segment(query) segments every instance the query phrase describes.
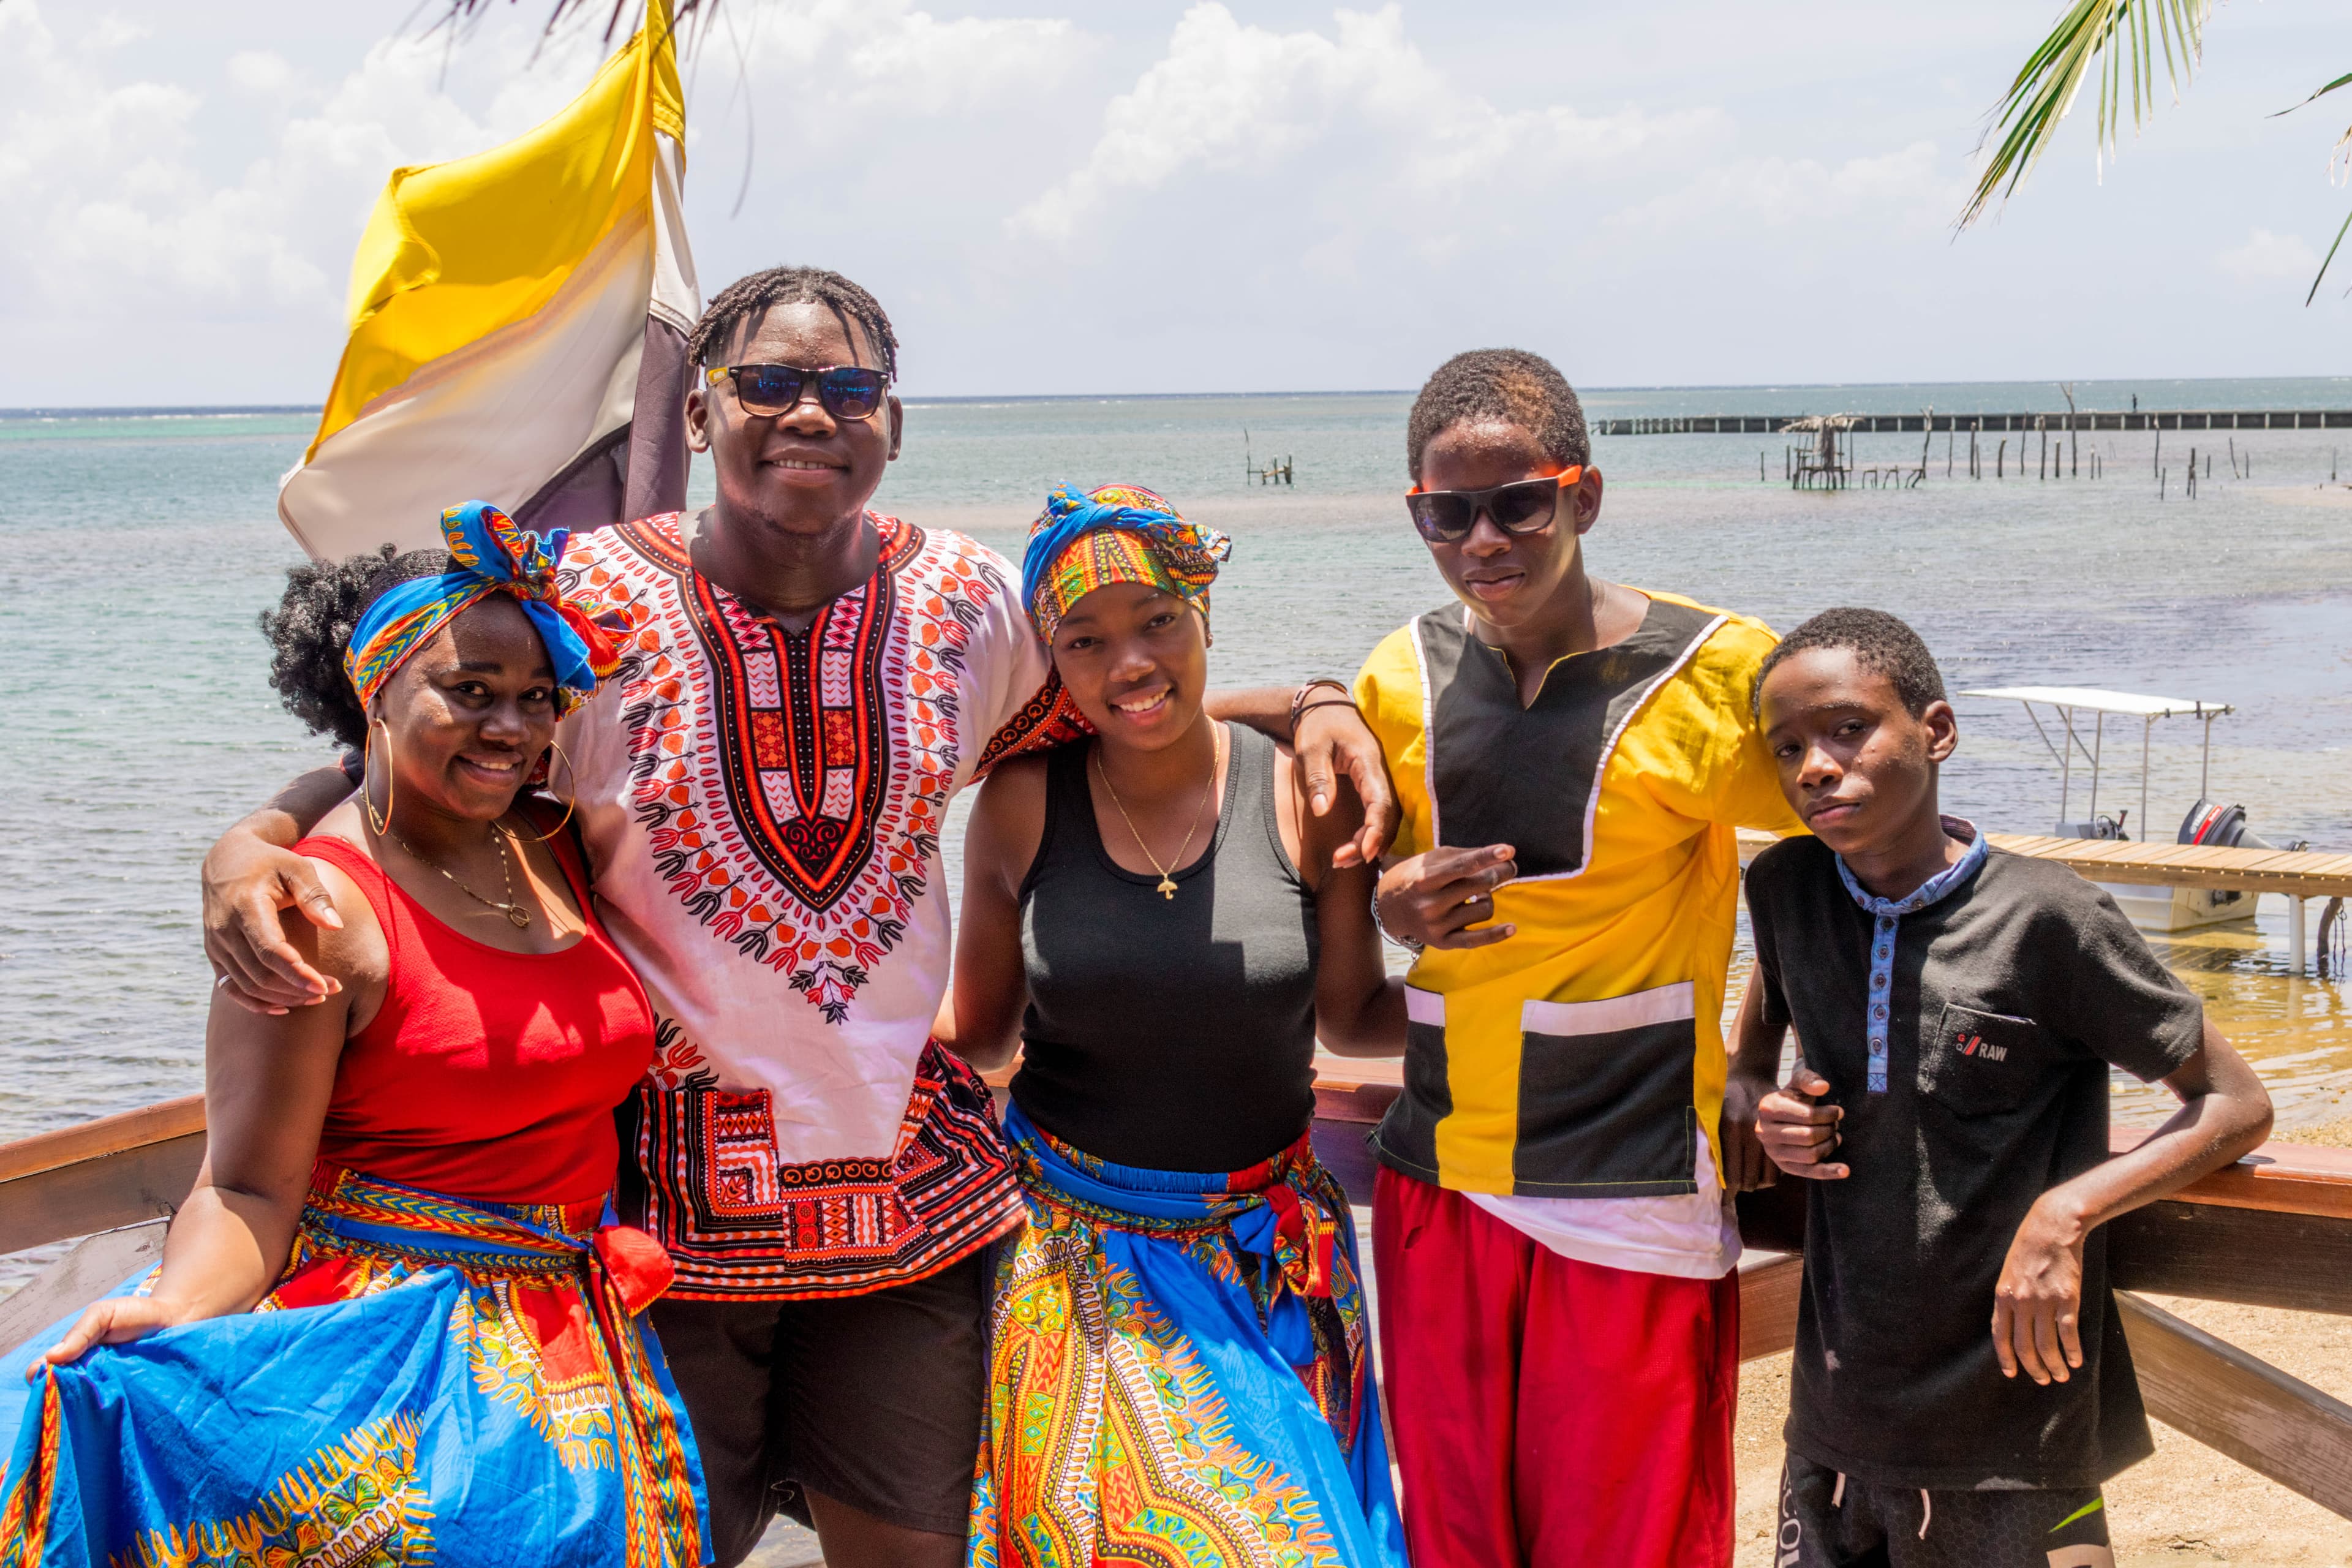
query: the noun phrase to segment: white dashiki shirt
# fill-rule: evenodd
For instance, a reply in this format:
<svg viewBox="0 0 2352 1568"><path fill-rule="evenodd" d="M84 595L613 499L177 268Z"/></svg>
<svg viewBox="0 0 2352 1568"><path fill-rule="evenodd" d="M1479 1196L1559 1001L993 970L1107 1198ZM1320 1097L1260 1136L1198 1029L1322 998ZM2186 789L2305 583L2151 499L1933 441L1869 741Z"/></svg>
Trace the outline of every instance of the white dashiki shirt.
<svg viewBox="0 0 2352 1568"><path fill-rule="evenodd" d="M794 633L695 572L677 513L574 536L561 563L565 586L593 601L625 649L621 672L564 721L559 739L576 777L552 780L573 794L606 926L646 988L656 1021L657 1058L623 1117L623 1216L662 1240L678 1266L674 1295L688 1299L786 1299L857 1294L934 1273L1016 1224L1023 1208L979 1079L929 1038L949 978L952 932L940 848L949 798L1004 754L1079 732L1018 597L1018 572L974 541L868 514L880 537L876 574Z"/></svg>

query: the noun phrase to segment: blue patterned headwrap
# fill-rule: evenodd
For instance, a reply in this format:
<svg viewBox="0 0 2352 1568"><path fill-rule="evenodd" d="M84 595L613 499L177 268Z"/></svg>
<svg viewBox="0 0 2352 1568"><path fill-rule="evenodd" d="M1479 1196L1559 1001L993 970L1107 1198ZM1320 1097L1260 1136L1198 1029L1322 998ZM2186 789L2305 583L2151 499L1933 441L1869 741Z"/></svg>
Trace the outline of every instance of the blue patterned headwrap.
<svg viewBox="0 0 2352 1568"><path fill-rule="evenodd" d="M1023 598L1041 637L1050 642L1061 617L1084 595L1112 582L1147 582L1183 599L1208 618L1210 587L1231 548L1230 539L1217 530L1187 521L1164 499L1138 486L1108 485L1084 496L1066 484L1055 487L1032 529L1023 563Z"/></svg>
<svg viewBox="0 0 2352 1568"><path fill-rule="evenodd" d="M364 708L394 671L442 626L493 592L508 592L517 599L544 642L557 674L559 713L567 710L618 668L618 654L611 640L578 604L565 600L558 588L556 571L569 534L561 529L545 537L522 529L489 502L472 501L444 510L441 525L455 569L438 575L408 580L386 591L369 606L355 627L344 658L344 669Z"/></svg>

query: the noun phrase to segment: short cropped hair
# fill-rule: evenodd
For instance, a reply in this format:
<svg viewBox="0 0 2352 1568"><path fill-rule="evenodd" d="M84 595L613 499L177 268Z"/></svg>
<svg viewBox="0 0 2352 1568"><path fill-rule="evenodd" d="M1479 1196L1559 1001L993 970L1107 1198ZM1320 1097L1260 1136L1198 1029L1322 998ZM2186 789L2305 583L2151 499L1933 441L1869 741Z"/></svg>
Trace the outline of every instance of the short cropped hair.
<svg viewBox="0 0 2352 1568"><path fill-rule="evenodd" d="M1931 702L1948 700L1942 676L1926 644L1907 624L1891 614L1869 608L1840 607L1824 611L1801 624L1767 655L1759 667L1751 693L1751 713L1760 719L1760 691L1765 679L1780 663L1798 653L1817 649L1843 649L1851 653L1859 664L1888 680L1909 713L1917 718Z"/></svg>
<svg viewBox="0 0 2352 1568"><path fill-rule="evenodd" d="M1418 482L1425 448L1436 436L1456 424L1507 420L1534 432L1547 458L1565 467L1590 463L1590 440L1581 405L1570 384L1552 363L1538 354L1516 349L1486 349L1459 353L1444 363L1424 384L1411 411L1406 435L1409 474Z"/></svg>

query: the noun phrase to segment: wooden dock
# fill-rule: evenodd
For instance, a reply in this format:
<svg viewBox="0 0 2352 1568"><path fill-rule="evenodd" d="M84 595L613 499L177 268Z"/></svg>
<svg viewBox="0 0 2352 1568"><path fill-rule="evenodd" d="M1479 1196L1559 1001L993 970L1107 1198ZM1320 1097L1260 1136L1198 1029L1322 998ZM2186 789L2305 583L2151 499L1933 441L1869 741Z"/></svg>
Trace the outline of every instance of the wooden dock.
<svg viewBox="0 0 2352 1568"><path fill-rule="evenodd" d="M2287 851L1997 834L1989 835L1992 845L2013 853L2063 863L2093 880L2110 883L2161 885L2254 893L2270 892L2301 900L2352 898L2352 854Z"/></svg>
<svg viewBox="0 0 2352 1568"><path fill-rule="evenodd" d="M2197 411L2084 411L2077 413L1913 414L1865 414L1850 416L1853 430L1862 433L2087 431L2352 429L2352 410ZM1813 415L1708 415L1597 419L1590 423L1591 434L1612 436L1665 434L1778 434Z"/></svg>

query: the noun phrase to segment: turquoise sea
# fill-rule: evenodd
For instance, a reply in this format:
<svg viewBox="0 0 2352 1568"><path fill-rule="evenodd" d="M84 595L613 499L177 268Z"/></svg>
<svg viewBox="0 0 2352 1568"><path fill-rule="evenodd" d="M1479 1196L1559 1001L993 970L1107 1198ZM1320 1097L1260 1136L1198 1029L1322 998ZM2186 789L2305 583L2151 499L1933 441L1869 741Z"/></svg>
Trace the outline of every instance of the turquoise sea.
<svg viewBox="0 0 2352 1568"><path fill-rule="evenodd" d="M276 481L304 448L314 416L302 413L0 415L0 1140L195 1090L208 982L196 931L195 864L220 829L326 752L277 707L255 619L298 554L274 518ZM1588 547L1601 574L1756 614L1781 628L1833 604L1877 605L1912 619L1939 654L1950 685L2083 684L2234 703L2214 730L2213 794L2246 804L2258 831L2352 850L2352 487L2328 485L2352 432L2165 433L2171 482L2159 500L2149 436L2100 433L2103 479L1967 479L1964 441L1949 479L1937 436L1920 489L1794 494L1781 484L1778 437L1606 437L1595 444L1609 498ZM1052 482L1139 481L1235 535L1235 558L1219 589L1215 679L1235 685L1349 673L1378 637L1444 596L1401 507L1405 394L912 401L905 448L877 503L923 525L961 528L1011 553ZM2352 1080L2352 1043L2339 986L2284 977L2283 906L2268 899L2262 922L2167 945L2281 1092L2283 1126L2326 1118ZM1750 412L2063 410L2057 388L2040 384L1600 390L1586 400L1591 417ZM2014 704L1962 700L1963 748L1947 775L1948 806L2000 829L2044 830L2058 814L2058 773ZM2084 407L2352 407L2352 380L2077 384ZM2151 816L2167 839L2197 792L2196 735L2184 724L2156 731ZM2137 803L2137 739L2110 731L2107 809ZM1862 437L1861 463L1916 462L1916 437ZM1296 487L1264 489L1244 478L1248 456L1293 459ZM2192 443L2213 472L2189 501L2179 483Z"/></svg>

